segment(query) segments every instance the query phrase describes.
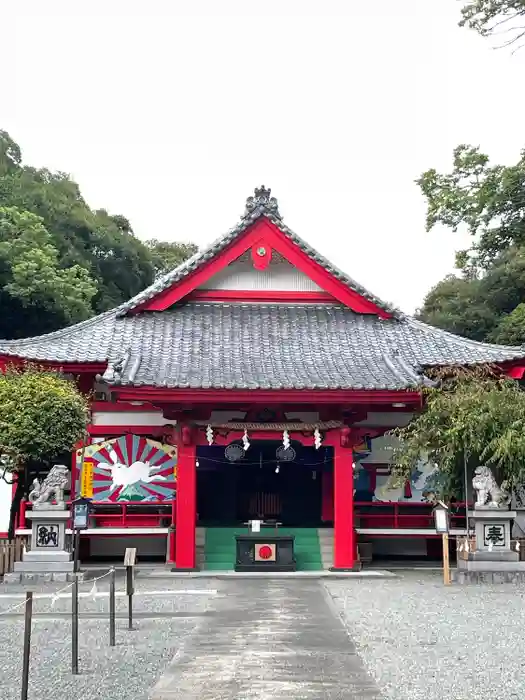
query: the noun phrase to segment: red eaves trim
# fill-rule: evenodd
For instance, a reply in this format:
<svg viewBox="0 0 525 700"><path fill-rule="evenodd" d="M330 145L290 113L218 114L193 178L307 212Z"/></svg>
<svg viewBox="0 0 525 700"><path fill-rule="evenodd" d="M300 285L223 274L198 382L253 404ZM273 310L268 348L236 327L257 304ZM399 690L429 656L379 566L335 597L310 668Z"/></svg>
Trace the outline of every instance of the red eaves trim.
<svg viewBox="0 0 525 700"><path fill-rule="evenodd" d="M93 401L90 406L92 411L103 412L160 412L159 409L154 406L149 402L145 402L141 405L125 402L99 401Z"/></svg>
<svg viewBox="0 0 525 700"><path fill-rule="evenodd" d="M112 425L106 426L90 424L87 429L88 433L91 437L103 437L108 438L130 434L137 435L149 435L160 438L167 432L167 426L126 425ZM219 432L215 436L215 445L226 445L233 441L242 437L242 431L232 430L227 430L227 435L223 436ZM354 426L355 433L361 436L378 437L393 428L389 426L383 426L375 430L369 427L365 429ZM275 440L282 438L282 433L277 431L269 431L259 430L253 432L252 439ZM327 430L323 440L323 445L332 446L340 440L339 428ZM196 431L194 438L197 445L207 446L208 442L203 429ZM293 439L299 440L304 444L311 444L311 437L302 437L296 434L301 431L295 431ZM170 428L172 424L167 424Z"/></svg>
<svg viewBox="0 0 525 700"><path fill-rule="evenodd" d="M82 363L74 362L70 363L64 362L55 362L46 360L27 358L19 356L4 355L0 355L0 369L10 365L19 366L26 364L33 364L46 369L61 370L72 374L81 373L103 373L107 367L107 363Z"/></svg>
<svg viewBox="0 0 525 700"><path fill-rule="evenodd" d="M218 301L239 301L248 303L253 302L258 302L273 303L277 302L316 303L337 303L337 299L327 292L312 292L290 291L266 290L197 290L189 294L187 298L191 300Z"/></svg>
<svg viewBox="0 0 525 700"><path fill-rule="evenodd" d="M419 391L351 390L264 390L194 389L175 389L151 387L127 387L114 386L111 390L113 395L121 400L144 400L183 403L263 403L273 400L276 404L291 403L306 405L319 403L328 404L352 403L357 404L390 404L398 402L421 405L422 397Z"/></svg>
<svg viewBox="0 0 525 700"><path fill-rule="evenodd" d="M214 258L180 281L134 309L134 313L141 311L162 311L170 307L195 290L261 240L264 240L265 245L270 245L293 265L304 273L324 290L342 303L358 313L376 314L382 318L391 318L390 314L352 290L313 260L264 216L256 222Z"/></svg>
<svg viewBox="0 0 525 700"><path fill-rule="evenodd" d="M509 368L504 369L504 370L508 377L513 378L511 379L519 380L523 379L525 372L525 366L521 365L517 365Z"/></svg>
<svg viewBox="0 0 525 700"><path fill-rule="evenodd" d="M130 434L159 436L167 432L165 426L146 426L142 424L136 425L120 425L116 426L112 425L97 425L91 424L87 426L87 431L90 436L99 437L107 437L125 435ZM172 425L167 420L167 424Z"/></svg>

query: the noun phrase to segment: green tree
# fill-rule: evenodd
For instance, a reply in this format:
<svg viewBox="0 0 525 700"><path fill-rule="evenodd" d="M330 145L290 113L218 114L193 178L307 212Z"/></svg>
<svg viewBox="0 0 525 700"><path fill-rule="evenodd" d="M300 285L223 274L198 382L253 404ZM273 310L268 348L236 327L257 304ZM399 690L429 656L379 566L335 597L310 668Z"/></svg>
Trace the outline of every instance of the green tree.
<svg viewBox="0 0 525 700"><path fill-rule="evenodd" d="M427 170L417 181L427 201L427 231L439 222L457 231L459 227L466 227L475 240L470 252L462 251L458 257L463 268L472 265L483 268L495 261L500 254L512 246L519 247L525 245L525 150L521 152L518 162L513 166L490 165L488 156L480 152L479 148L461 144L454 151L452 172L441 174L434 169Z"/></svg>
<svg viewBox="0 0 525 700"><path fill-rule="evenodd" d="M511 488L516 484L522 484L525 477L525 393L517 382L506 378L494 368L483 367L473 371L445 369L435 373L436 387L425 390L425 408L405 427L396 429L391 433L400 441L393 453L393 483L403 483L413 471L422 454L437 464L442 478L441 489L444 496L459 496L463 491L463 476L464 464L487 464L496 468L501 479L506 480Z"/></svg>
<svg viewBox="0 0 525 700"><path fill-rule="evenodd" d="M6 131L0 131L0 207L17 210L20 216L27 212L40 218L40 224L49 236L44 253L37 245L34 255L36 259L17 270L19 285L15 294L13 286L8 292L3 286L7 283L0 279L0 336L19 337L47 332L84 317L84 303L89 295L88 315L99 313L121 304L151 284L157 275L194 253L196 247L191 244L154 241L145 244L136 237L129 221L123 215L112 215L103 209L92 210L83 199L78 185L66 174L23 164L21 149ZM51 268L54 272L47 280L47 304L42 308L39 296L33 293L36 283L30 285L31 292L22 293L23 284L30 281L32 264L43 270L44 259L50 255L54 259ZM80 288L76 294L71 295L66 287L73 277L69 270L73 270ZM50 284L58 284L56 292L50 292ZM56 302L51 313L50 294ZM64 310L59 309L61 298L64 302ZM0 276L9 272L3 269ZM91 294L92 284L96 291ZM15 283L9 276L9 283Z"/></svg>
<svg viewBox="0 0 525 700"><path fill-rule="evenodd" d="M21 163L21 154L20 147L13 140L6 131L0 129L0 176L4 175L17 169Z"/></svg>
<svg viewBox="0 0 525 700"><path fill-rule="evenodd" d="M525 28L523 24L525 16L525 0L470 0L461 10L462 19L459 26L465 26L476 31L483 37L497 35L501 36L505 46L518 42L525 37Z"/></svg>
<svg viewBox="0 0 525 700"><path fill-rule="evenodd" d="M78 390L74 382L57 374L43 371L36 367L29 366L23 370L8 368L0 377L0 458L3 479L9 471L17 483L10 514L9 537L13 537L15 519L28 485L27 473L29 469L37 470L58 457L73 450L76 443L84 437L89 418L88 400Z"/></svg>
<svg viewBox="0 0 525 700"><path fill-rule="evenodd" d="M86 270L77 264L63 270L59 266L58 253L40 217L13 207L0 207L0 316L0 335L4 336L11 332L9 325L12 319L7 309L17 309L21 307L25 310L32 327L40 327L39 316L49 314L59 326L84 319L91 315L91 301L96 292L96 284L89 276Z"/></svg>
<svg viewBox="0 0 525 700"><path fill-rule="evenodd" d="M113 217L104 210L92 211L82 197L77 184L64 173L53 173L45 169L37 169L25 166L7 175L0 184L0 205L13 206L40 216L58 252L61 266L65 268L75 265L81 265L97 283L98 290L93 299L93 313L101 312L120 304L151 284L154 278L153 265L148 250L134 235L128 223L122 228L125 217Z"/></svg>
<svg viewBox="0 0 525 700"><path fill-rule="evenodd" d="M473 243L470 249L458 252L456 263L459 276L449 276L436 285L428 294L417 316L426 322L473 339L504 343L511 337L520 338L522 327L519 322L519 314L513 314L514 309L525 300L525 154L512 166L490 165L488 156L470 146L460 146L454 151L453 170L445 175L433 169L424 172L418 182L427 200L427 231L438 223L456 230L466 228L471 234Z"/></svg>
<svg viewBox="0 0 525 700"><path fill-rule="evenodd" d="M436 327L474 340L483 341L494 328L497 322L497 317L494 311L485 304L480 292L480 281L449 275L430 290L425 299L423 306L417 313L419 319Z"/></svg>
<svg viewBox="0 0 525 700"><path fill-rule="evenodd" d="M501 317L497 325L488 336L488 340L498 344L515 345L521 345L525 343L525 303L519 303L513 311Z"/></svg>
<svg viewBox="0 0 525 700"><path fill-rule="evenodd" d="M148 248L152 257L155 274L155 279L174 269L187 259L194 255L198 249L196 245L192 243L183 243L167 241L160 241L156 239L151 239L144 242Z"/></svg>

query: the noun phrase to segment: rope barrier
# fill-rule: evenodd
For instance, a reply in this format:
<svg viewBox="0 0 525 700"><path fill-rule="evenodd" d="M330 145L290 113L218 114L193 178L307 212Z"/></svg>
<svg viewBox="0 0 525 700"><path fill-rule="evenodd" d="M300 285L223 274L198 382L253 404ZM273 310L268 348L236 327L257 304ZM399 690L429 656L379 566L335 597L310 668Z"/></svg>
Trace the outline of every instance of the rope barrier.
<svg viewBox="0 0 525 700"><path fill-rule="evenodd" d="M26 605L27 600L25 599L24 601L12 607L5 611L0 612L0 616L9 614L14 610Z"/></svg>
<svg viewBox="0 0 525 700"><path fill-rule="evenodd" d="M51 598L50 609L52 610L56 602L62 597L61 594L66 591L72 589L74 582L70 583L51 594L43 594L39 595L37 594L33 597L36 599ZM81 583L91 583L92 585L91 589L86 597L94 599L97 597L98 592L96 584L99 581L110 575L116 570L113 566L105 573L95 578ZM14 611L26 605L27 599L22 602L17 604L6 610L0 612L0 616L10 614Z"/></svg>

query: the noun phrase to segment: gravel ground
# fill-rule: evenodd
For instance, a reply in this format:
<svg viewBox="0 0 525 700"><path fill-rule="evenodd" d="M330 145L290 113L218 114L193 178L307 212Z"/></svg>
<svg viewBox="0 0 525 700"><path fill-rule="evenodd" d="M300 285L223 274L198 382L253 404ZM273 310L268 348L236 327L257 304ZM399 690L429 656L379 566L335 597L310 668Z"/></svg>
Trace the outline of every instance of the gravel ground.
<svg viewBox="0 0 525 700"><path fill-rule="evenodd" d="M440 573L406 572L396 579L375 580L329 581L325 584L366 666L387 698L398 700L516 700L525 698L525 585L443 586Z"/></svg>
<svg viewBox="0 0 525 700"><path fill-rule="evenodd" d="M144 700L176 653L180 651L210 613L214 603L213 585L208 582L190 582L140 581L134 601L136 631L127 632L127 618L116 619L116 648L109 647L108 597L80 598L80 613L89 617L82 617L79 624L80 676L71 676L70 599L60 598L50 608L50 599L35 598L32 634L32 650L29 695L29 700L48 700L55 697L83 698L83 700ZM23 608L16 611L18 616L1 614L20 602L21 598L0 597L0 700L20 700L23 624ZM21 586L0 586L0 594L21 593ZM46 585L33 590L37 593L51 593L64 585ZM117 613L127 614L127 601L123 598L116 598ZM108 590L107 579L96 585L101 593ZM151 591L159 591L167 588L173 589L166 595L153 595ZM92 582L80 585L82 592L91 590ZM186 594L188 590L204 590L202 595ZM119 580L117 590L123 590L123 581ZM47 613L44 618L36 613Z"/></svg>
<svg viewBox="0 0 525 700"><path fill-rule="evenodd" d="M443 586L438 572L407 572L394 579L369 579L337 580L323 582L361 657L386 698L390 700L514 700L525 697L525 585ZM81 598L80 643L80 676L74 678L70 672L70 599L61 597L50 609L50 598L35 598L29 700L46 700L56 697L82 698L86 700L147 700L150 691L176 654L196 644L216 611L223 583L211 580L180 580L144 579L137 582L135 604L137 632L126 632L126 599L117 597L117 612L124 616L117 620L117 647L109 648L108 597ZM22 656L23 608L10 615L1 614L23 599L4 596L23 592L20 586L0 585L0 700L19 700ZM34 593L49 593L64 587L60 585L45 585ZM106 579L96 584L100 593L108 592ZM81 585L81 591L90 592L92 581ZM155 595L155 591L170 589L167 595ZM117 590L123 590L124 581L119 577Z"/></svg>

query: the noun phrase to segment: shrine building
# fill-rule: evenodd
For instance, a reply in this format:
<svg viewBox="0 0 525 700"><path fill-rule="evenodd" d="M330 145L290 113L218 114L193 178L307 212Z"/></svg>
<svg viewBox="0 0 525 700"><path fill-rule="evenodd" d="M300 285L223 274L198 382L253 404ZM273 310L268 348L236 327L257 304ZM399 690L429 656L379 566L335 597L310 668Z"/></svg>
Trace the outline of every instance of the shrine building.
<svg viewBox="0 0 525 700"><path fill-rule="evenodd" d="M263 186L247 199L244 215L233 229L120 307L78 324L40 337L0 342L0 365L31 361L63 372L93 396L87 443L79 446L72 458L70 500L81 494L94 499L90 525L82 535L82 558L119 559L125 546L138 546L139 557L160 556L176 570L233 569L234 535L254 519L277 522L282 532L294 534L298 569L352 570L359 555L362 560L383 556L434 557L439 551L430 508L422 494L432 481L434 467L422 461L402 489L388 490L392 440L387 433L396 426L406 425L421 406L429 367L494 363L514 378L523 377L525 349L474 342L429 326L391 307L329 262L284 224L275 198ZM0 531L5 531L11 488L0 481ZM465 533L465 509L452 518L452 535ZM24 501L17 528L18 534L29 534L25 514L32 505Z"/></svg>

